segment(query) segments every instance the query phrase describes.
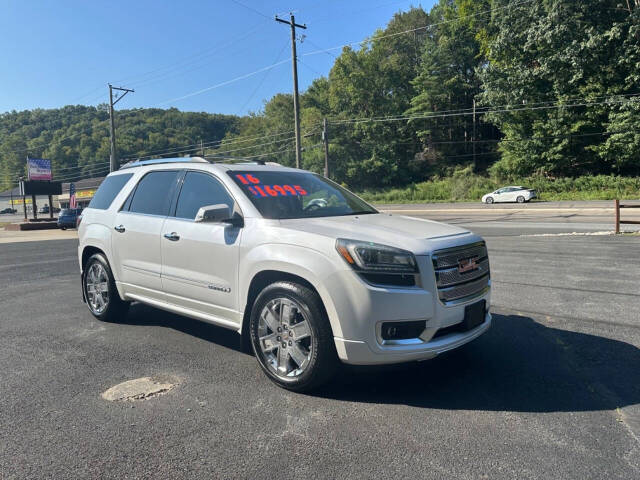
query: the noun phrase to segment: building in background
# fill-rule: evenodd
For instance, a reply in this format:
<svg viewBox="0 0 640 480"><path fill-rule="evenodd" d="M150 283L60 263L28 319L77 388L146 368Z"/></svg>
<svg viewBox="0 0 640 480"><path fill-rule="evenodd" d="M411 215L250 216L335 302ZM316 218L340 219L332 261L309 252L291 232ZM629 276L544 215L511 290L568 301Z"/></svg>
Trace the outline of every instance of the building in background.
<svg viewBox="0 0 640 480"><path fill-rule="evenodd" d="M86 208L101 183L105 177L95 177L74 182L77 208ZM7 208L12 208L17 210L17 214L23 214L23 198L20 196L19 187L0 192L0 210ZM62 194L53 197L53 206L60 208L69 208L70 198L70 183L62 183ZM49 202L47 196L36 196L36 202L37 208L42 207ZM32 214L32 198L29 196L25 198L28 214Z"/></svg>
<svg viewBox="0 0 640 480"><path fill-rule="evenodd" d="M76 208L86 208L93 197L97 189L104 179L106 177L96 177L72 182L75 188ZM71 183L63 183L62 188L62 194L57 197L57 203L60 208L74 208L70 206L70 191Z"/></svg>

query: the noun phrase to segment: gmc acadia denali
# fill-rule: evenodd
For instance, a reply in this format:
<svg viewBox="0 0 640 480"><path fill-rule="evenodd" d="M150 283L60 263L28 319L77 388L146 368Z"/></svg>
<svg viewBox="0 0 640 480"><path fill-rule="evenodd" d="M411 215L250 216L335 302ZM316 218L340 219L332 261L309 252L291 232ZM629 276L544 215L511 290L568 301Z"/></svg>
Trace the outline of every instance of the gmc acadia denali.
<svg viewBox="0 0 640 480"><path fill-rule="evenodd" d="M350 364L384 364L428 359L473 340L490 327L490 272L486 245L480 237L464 229L431 221L382 213L342 187L314 173L280 166L245 163L212 164L201 158L175 158L133 162L110 174L102 183L87 209L83 211L79 229L79 258L84 299L91 313L100 320L117 321L125 317L129 304L135 301L235 330L250 344L262 369L271 380L285 388L298 391L311 390L330 379L339 361Z"/></svg>

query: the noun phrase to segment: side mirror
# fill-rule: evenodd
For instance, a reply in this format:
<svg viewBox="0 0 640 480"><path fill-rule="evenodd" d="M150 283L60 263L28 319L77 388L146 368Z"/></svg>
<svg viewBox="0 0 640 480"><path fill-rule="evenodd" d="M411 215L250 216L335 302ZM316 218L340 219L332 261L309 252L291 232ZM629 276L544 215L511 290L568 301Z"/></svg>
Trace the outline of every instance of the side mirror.
<svg viewBox="0 0 640 480"><path fill-rule="evenodd" d="M198 211L195 218L195 222L222 223L231 219L233 215L230 207L225 204L215 204L217 205L202 206Z"/></svg>

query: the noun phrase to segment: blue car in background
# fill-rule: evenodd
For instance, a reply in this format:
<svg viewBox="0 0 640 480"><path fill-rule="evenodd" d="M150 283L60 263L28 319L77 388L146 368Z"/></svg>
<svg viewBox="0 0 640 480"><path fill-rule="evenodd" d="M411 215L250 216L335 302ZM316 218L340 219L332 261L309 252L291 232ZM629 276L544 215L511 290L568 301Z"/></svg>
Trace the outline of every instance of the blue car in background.
<svg viewBox="0 0 640 480"><path fill-rule="evenodd" d="M57 224L60 229L65 230L68 228L76 228L77 221L78 215L79 217L83 209L79 208L74 209L64 208L59 213Z"/></svg>

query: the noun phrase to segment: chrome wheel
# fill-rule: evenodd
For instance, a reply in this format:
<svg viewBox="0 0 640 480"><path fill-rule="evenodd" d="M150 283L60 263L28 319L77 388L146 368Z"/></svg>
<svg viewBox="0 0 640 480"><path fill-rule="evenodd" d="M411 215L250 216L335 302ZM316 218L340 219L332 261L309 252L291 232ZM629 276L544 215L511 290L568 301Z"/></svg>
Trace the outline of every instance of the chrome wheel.
<svg viewBox="0 0 640 480"><path fill-rule="evenodd" d="M262 310L258 320L258 333L260 350L266 364L277 376L290 378L299 376L303 373L309 364L312 355L313 343L313 333L306 313L298 303L288 298L275 298L267 303Z"/></svg>
<svg viewBox="0 0 640 480"><path fill-rule="evenodd" d="M105 311L109 303L109 290L108 286L109 280L108 275L104 267L100 263L96 262L91 264L85 276L85 288L88 305L94 314L99 315Z"/></svg>

